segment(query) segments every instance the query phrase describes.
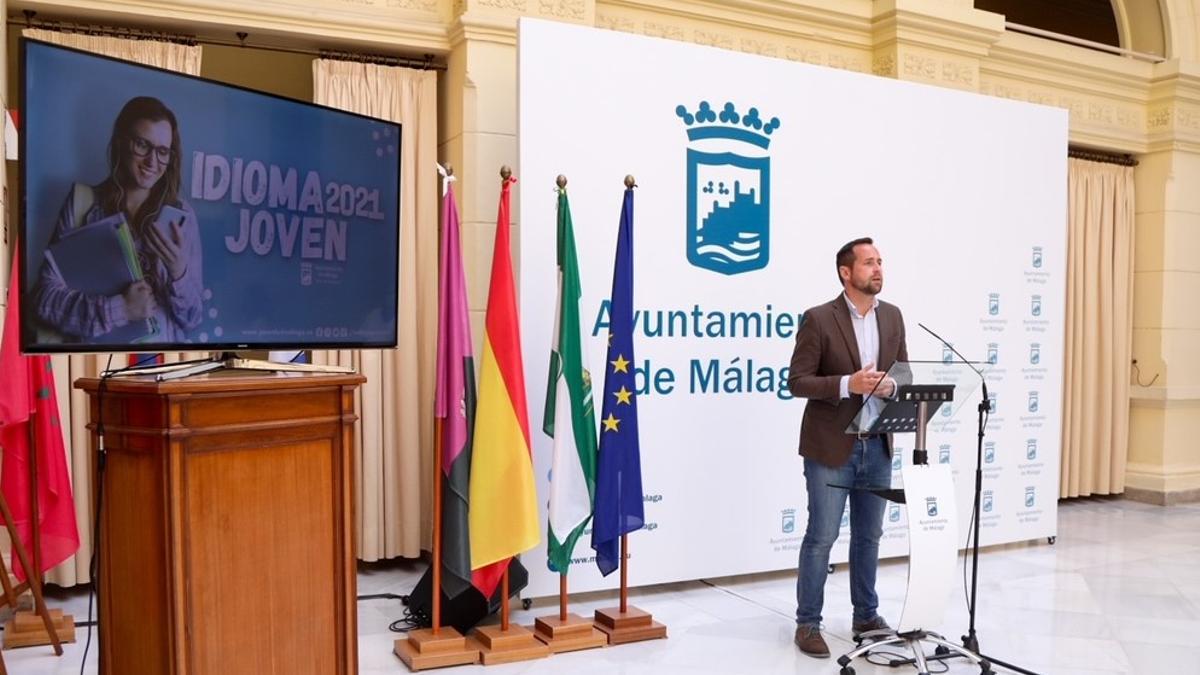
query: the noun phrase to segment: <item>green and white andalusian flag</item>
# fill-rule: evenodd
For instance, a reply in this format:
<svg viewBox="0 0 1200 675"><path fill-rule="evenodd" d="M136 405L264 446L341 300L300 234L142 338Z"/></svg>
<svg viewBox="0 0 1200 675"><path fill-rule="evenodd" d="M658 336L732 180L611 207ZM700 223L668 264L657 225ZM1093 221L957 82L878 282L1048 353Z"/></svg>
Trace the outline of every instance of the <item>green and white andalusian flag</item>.
<svg viewBox="0 0 1200 675"><path fill-rule="evenodd" d="M568 199L564 188L559 190L557 213L557 262L559 274L559 299L550 364L543 428L544 432L553 438L553 457L550 483L548 554L551 569L566 575L574 547L592 517L597 449L597 436L593 406L591 377L586 366L580 308L582 296L578 264Z"/></svg>

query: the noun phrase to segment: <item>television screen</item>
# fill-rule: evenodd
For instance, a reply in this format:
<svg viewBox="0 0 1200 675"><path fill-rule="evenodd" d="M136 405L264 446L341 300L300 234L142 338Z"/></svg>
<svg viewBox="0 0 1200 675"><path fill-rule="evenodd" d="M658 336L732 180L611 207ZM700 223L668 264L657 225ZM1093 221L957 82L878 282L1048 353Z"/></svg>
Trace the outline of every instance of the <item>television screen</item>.
<svg viewBox="0 0 1200 675"><path fill-rule="evenodd" d="M27 39L23 44L21 139L22 231L20 235L22 347L27 352L218 350L396 346L401 125Z"/></svg>

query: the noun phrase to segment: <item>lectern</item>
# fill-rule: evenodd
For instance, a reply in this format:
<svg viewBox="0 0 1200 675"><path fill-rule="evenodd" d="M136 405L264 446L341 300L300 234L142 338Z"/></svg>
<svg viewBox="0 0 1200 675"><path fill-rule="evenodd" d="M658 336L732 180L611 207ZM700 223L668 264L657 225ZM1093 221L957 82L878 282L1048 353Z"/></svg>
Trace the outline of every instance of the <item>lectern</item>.
<svg viewBox="0 0 1200 675"><path fill-rule="evenodd" d="M93 452L97 450L97 421L103 419L105 462L100 530L99 580L100 673L110 675L353 675L357 672L356 583L353 515L355 390L366 378L354 374L258 373L228 371L176 381L156 382L152 376L75 382L89 395Z"/></svg>
<svg viewBox="0 0 1200 675"><path fill-rule="evenodd" d="M895 362L881 382L890 384L891 397L876 415L866 401L847 429L850 434L915 433L912 463L901 466L903 490L901 495L885 486L867 489L882 497L906 503L908 512L909 561L908 586L898 628L865 632L855 639L865 643L837 659L841 675L854 675L852 660L879 647L902 645L911 651L919 675L930 675L922 642L932 643L943 653L955 653L968 659L980 668L981 675L993 674L990 663L969 650L954 644L931 630L942 622L954 584L957 555L957 509L951 468L948 464L929 465L926 445L928 429L938 430L939 424L933 419L939 408L944 409L946 419L951 418L979 381L970 376L978 372L966 363L922 362Z"/></svg>

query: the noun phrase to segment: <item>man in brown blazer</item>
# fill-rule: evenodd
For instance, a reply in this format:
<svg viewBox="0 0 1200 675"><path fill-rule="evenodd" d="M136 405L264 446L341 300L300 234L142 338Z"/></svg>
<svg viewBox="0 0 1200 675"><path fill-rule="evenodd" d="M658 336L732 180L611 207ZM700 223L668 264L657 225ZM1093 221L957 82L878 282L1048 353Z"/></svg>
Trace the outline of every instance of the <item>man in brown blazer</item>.
<svg viewBox="0 0 1200 675"><path fill-rule="evenodd" d="M899 308L876 299L882 288L882 260L870 237L850 241L837 252L836 265L843 291L835 299L805 311L791 361L788 384L793 396L807 398L800 434L799 452L803 456L808 502L808 522L799 557L797 588L797 627L794 641L803 652L814 657L828 657L830 653L820 631L825 584L831 547L837 538L844 509L849 500L851 598L853 606L852 628L855 635L889 627L879 614L875 584L885 500L868 492L830 486L889 487L892 473L890 439L883 435L845 433L858 411L866 406L861 427L867 429L884 405L884 399L894 393L895 383L883 375L896 361L907 361L904 322Z"/></svg>

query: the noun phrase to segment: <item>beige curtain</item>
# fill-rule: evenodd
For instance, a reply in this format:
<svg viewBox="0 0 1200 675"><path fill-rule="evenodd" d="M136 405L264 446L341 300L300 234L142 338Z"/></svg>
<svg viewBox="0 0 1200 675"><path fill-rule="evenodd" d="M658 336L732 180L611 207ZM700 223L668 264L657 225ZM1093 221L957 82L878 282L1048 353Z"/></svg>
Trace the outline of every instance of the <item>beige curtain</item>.
<svg viewBox="0 0 1200 675"><path fill-rule="evenodd" d="M62 356L52 357L61 420L65 420L64 430L74 491L74 496L81 546L75 556L52 570L46 576L47 582L68 586L89 581L89 563L92 551L92 492L89 479L92 465L88 430L88 408L86 395L70 386L79 377L95 377L104 369L109 357L92 355L78 356ZM131 40L34 29L27 29L22 32L27 37L194 75L200 73L201 47L146 40ZM126 355L115 355L112 360L114 367L127 365ZM190 353L181 355L167 355L166 360L172 361L196 356Z"/></svg>
<svg viewBox="0 0 1200 675"><path fill-rule="evenodd" d="M1065 333L1064 414L1060 482L1060 497L1123 493L1127 458L1129 411L1129 364L1131 359L1134 203L1133 168L1070 158L1068 181L1067 311Z"/></svg>
<svg viewBox="0 0 1200 675"><path fill-rule="evenodd" d="M321 59L314 61L314 98L317 103L402 124L401 160L399 322L398 348L391 350L315 352L313 362L354 367L368 379L358 394L359 421L356 426L356 536L359 558L370 561L398 556L416 557L429 541L430 530L432 453L432 410L436 348L438 201L436 163L436 72Z"/></svg>

